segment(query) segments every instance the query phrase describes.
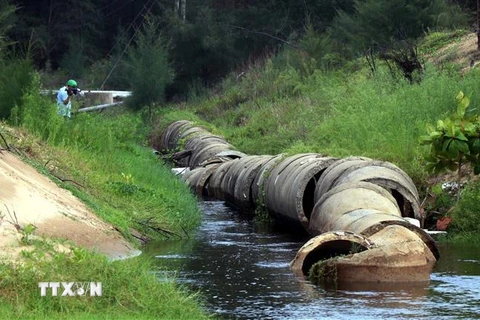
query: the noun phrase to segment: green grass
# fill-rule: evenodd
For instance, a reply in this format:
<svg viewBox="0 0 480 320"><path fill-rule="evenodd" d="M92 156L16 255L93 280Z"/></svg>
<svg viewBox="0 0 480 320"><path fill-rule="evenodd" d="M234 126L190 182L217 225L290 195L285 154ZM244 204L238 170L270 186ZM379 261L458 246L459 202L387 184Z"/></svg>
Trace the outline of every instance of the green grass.
<svg viewBox="0 0 480 320"><path fill-rule="evenodd" d="M200 307L200 297L175 284L174 279L160 282L155 274L153 262L143 256L120 261L108 261L106 257L80 248L74 248L69 252L58 252L53 242L35 240L33 251L24 251L22 264L13 266L4 262L0 266L0 312L5 319L150 319L204 319L208 318ZM78 296L71 297L51 296L49 289L46 297L41 297L38 282L69 282L102 282L102 297Z"/></svg>

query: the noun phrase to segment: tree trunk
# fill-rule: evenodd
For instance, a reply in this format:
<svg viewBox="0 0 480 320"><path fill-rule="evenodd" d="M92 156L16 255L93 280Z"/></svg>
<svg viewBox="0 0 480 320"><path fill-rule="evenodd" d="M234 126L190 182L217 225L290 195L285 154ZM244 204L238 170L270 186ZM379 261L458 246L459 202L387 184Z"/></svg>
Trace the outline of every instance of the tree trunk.
<svg viewBox="0 0 480 320"><path fill-rule="evenodd" d="M178 14L180 6L180 0L175 0L175 4L174 11L177 15Z"/></svg>
<svg viewBox="0 0 480 320"><path fill-rule="evenodd" d="M480 0L477 0L477 31L476 29L477 35L477 50L480 51Z"/></svg>
<svg viewBox="0 0 480 320"><path fill-rule="evenodd" d="M185 21L186 17L186 0L181 0L181 12L182 20ZM480 0L477 0L479 1L480 1Z"/></svg>

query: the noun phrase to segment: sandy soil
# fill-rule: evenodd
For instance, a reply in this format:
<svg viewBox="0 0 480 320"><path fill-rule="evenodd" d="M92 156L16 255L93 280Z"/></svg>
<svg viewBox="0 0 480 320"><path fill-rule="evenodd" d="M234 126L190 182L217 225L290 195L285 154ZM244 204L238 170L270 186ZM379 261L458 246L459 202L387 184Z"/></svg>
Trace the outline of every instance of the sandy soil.
<svg viewBox="0 0 480 320"><path fill-rule="evenodd" d="M20 242L22 232L18 230L32 223L36 228L33 234L37 236L55 239L67 239L79 246L84 247L105 254L114 259L135 255L139 253L137 249L122 237L120 233L109 224L100 219L69 191L61 188L45 176L36 171L36 169L22 161L19 157L5 150L0 150L0 212L1 216L0 223L0 254L15 259L24 247Z"/></svg>
<svg viewBox="0 0 480 320"><path fill-rule="evenodd" d="M463 73L468 71L474 66L478 69L480 54L477 49L477 43L478 41L476 33L470 33L464 36L463 36L461 40L457 42L440 49L436 54L436 58L432 59L433 63L439 65L446 61L454 62L460 66Z"/></svg>

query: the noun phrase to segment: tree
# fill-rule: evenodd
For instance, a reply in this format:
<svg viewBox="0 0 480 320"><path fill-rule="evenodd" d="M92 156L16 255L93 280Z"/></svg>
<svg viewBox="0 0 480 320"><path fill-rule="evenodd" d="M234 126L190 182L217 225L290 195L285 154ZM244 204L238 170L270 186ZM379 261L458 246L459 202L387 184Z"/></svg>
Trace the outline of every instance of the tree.
<svg viewBox="0 0 480 320"><path fill-rule="evenodd" d="M333 39L345 44L349 51L345 52L353 56L357 56L367 51L375 52L385 59L391 61L401 69L407 79L412 80L412 74L415 70L422 71L422 66L417 58L414 41L422 36L431 28L451 27L460 23L465 23L464 15L457 5L450 4L443 0L419 0L415 1L405 0L355 0L354 11L353 15L344 11L340 11L330 30Z"/></svg>
<svg viewBox="0 0 480 320"><path fill-rule="evenodd" d="M15 11L15 7L8 5L8 1L4 0L0 0L0 63L6 55L6 51L9 45L13 43L8 39L7 32L12 26L10 23L10 18Z"/></svg>
<svg viewBox="0 0 480 320"><path fill-rule="evenodd" d="M147 106L150 114L152 104L159 103L163 103L165 99L165 90L168 84L172 82L174 75L173 71L169 63L168 55L166 46L162 37L159 33L159 24L151 14L144 17L145 20L142 28L138 33L133 47L129 50L126 58L128 78L134 94L126 102L127 106L133 109L139 110Z"/></svg>
<svg viewBox="0 0 480 320"><path fill-rule="evenodd" d="M477 38L477 50L479 50L480 52L480 0L477 0L477 22L476 26Z"/></svg>

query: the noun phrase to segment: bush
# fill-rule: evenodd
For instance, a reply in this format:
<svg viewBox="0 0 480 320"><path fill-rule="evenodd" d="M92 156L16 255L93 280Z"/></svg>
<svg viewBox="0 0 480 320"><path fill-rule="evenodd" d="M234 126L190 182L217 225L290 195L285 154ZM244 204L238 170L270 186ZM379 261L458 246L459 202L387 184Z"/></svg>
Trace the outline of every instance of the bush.
<svg viewBox="0 0 480 320"><path fill-rule="evenodd" d="M452 212L452 223L451 228L455 231L467 233L474 233L478 234L480 231L480 212L479 208L480 198L480 182L476 181L477 182L472 182L463 190L461 198L458 204Z"/></svg>
<svg viewBox="0 0 480 320"><path fill-rule="evenodd" d="M22 96L25 91L32 86L32 81L34 73L34 70L30 61L28 60L14 60L6 61L2 64L0 64L0 119L6 119L10 117L11 111L16 105L20 107L22 100Z"/></svg>

